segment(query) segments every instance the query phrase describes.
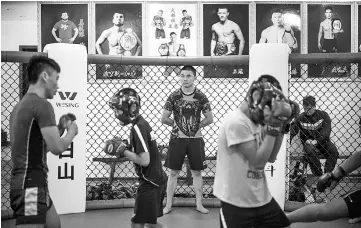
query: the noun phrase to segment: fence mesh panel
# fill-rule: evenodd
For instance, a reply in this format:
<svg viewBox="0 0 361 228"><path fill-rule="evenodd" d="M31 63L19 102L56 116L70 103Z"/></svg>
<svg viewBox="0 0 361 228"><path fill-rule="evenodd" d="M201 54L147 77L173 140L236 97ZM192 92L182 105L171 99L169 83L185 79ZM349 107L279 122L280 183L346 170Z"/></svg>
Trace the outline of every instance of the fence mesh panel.
<svg viewBox="0 0 361 228"><path fill-rule="evenodd" d="M118 89L129 86L140 92L142 106L141 113L148 120L156 135L158 146L164 161L170 136L170 128L160 123L160 119L164 103L170 94L180 86L177 74L180 70L180 66L152 66L130 65L123 66L115 64L88 64L88 82L86 152L87 200L106 200L128 198L133 198L137 185L137 181L132 162L125 160L112 158L103 152L103 143L108 139L118 136L124 138L128 138L129 128L120 126L114 116L113 112L107 104L108 100ZM289 78L289 98L301 104L304 96L312 95L316 98L317 108L328 113L332 121L331 140L336 147L339 154L336 164L341 164L349 155L360 149L360 127L358 123L360 119L361 85L357 63L339 64L329 64L307 65L306 64L290 65ZM219 126L225 113L239 106L244 100L248 87L248 65L229 66L223 65L196 66L197 74L196 86L207 95L211 103L214 119L214 123L203 130L207 160L207 167L202 173L204 184L204 197L212 199L212 188L216 164L215 158L217 150L217 137ZM360 186L360 170L353 172L348 178L344 178L338 187L332 191L320 194L314 191L317 178L312 172L309 163L305 169L302 162L298 164L304 156L303 147L297 135L291 143L287 135L287 147L286 200L306 202L321 201L325 199L330 200ZM9 119L11 111L28 87L22 73L26 68L26 64L10 62L2 62L2 167L2 209L10 209L9 192L12 162L9 144ZM182 197L195 197L189 165L185 162L181 171L175 196ZM319 157L323 168L326 159Z"/></svg>

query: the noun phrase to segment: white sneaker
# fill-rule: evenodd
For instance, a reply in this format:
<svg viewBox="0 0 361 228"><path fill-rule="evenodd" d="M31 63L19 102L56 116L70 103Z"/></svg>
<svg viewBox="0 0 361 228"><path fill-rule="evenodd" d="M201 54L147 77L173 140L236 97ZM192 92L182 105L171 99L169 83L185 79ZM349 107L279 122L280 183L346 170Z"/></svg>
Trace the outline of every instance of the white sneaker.
<svg viewBox="0 0 361 228"><path fill-rule="evenodd" d="M357 223L361 221L361 217L356 217L358 218L349 219L348 223L351 224Z"/></svg>
<svg viewBox="0 0 361 228"><path fill-rule="evenodd" d="M313 203L315 202L315 198L311 191L310 191L308 187L306 187L304 192L306 201L304 202L309 203Z"/></svg>

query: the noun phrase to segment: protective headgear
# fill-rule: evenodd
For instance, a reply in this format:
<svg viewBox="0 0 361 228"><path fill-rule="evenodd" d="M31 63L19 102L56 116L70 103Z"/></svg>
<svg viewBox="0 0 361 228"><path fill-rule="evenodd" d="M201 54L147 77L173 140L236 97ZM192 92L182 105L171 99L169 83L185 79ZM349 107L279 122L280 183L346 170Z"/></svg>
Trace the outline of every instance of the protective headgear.
<svg viewBox="0 0 361 228"><path fill-rule="evenodd" d="M256 123L259 124L264 125L264 108L266 105L272 108L272 98L274 98L278 97L287 101L288 101L281 91L269 82L264 82L254 81L251 85L249 90L247 94L247 99L250 115L251 120ZM254 90L258 90L260 94L260 98L257 100L253 100L252 94L256 91Z"/></svg>
<svg viewBox="0 0 361 228"><path fill-rule="evenodd" d="M111 98L109 102L109 106L114 110L116 111L116 117L125 125L129 124L130 123L139 115L140 105L140 98L138 94L134 89L130 88L125 88L120 90Z"/></svg>

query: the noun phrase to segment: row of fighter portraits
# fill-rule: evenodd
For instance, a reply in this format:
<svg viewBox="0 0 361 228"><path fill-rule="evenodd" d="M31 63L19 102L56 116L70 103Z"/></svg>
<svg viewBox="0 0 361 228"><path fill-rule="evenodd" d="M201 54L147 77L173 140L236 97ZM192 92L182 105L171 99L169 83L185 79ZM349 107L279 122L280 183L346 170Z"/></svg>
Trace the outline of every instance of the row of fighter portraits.
<svg viewBox="0 0 361 228"><path fill-rule="evenodd" d="M93 37L89 37L89 25L92 21L88 16L88 4L41 4L41 50L48 44L57 42L83 44L88 48L88 39L95 39L95 47L90 53L113 55L129 55L136 56L140 55L157 56L197 56L198 42L203 42L203 56L249 55L249 29L250 21L248 4L202 4L202 21L197 21L197 4L150 4L146 19L142 17L142 4L133 4L95 4L95 27ZM307 9L308 37L308 53L351 52L351 5L331 5L309 4ZM300 4L256 4L256 43L287 43L293 53L300 53L302 26ZM148 53L144 53L144 48L142 44L146 39ZM198 31L203 31L202 40L198 39ZM146 38L142 33L144 25L147 29ZM359 32L359 41L361 41L361 32ZM360 5L358 13L361 14Z"/></svg>
<svg viewBox="0 0 361 228"><path fill-rule="evenodd" d="M306 22L301 19L301 4L256 4L256 16L255 20L256 34L255 41L250 42L250 24L249 4L202 4L199 17L196 3L168 3L164 4L148 3L146 16L142 15L144 5L140 3L111 3L95 4L93 14L88 14L88 4L40 4L41 14L41 50L46 51L46 44L59 42L81 44L85 45L90 53L105 55L136 56L214 56L249 55L250 43L287 43L290 53L301 53L302 42L307 42L308 53L322 53L351 52L352 37L351 32L352 17L351 4L308 4ZM142 77L142 67L130 70L123 67L105 64L97 66L97 78ZM218 68L206 67L203 72L210 77L248 77L248 68L239 66L235 68ZM349 66L339 66L328 70L315 66L309 65L308 70L308 75L321 76L336 72L337 76L346 75L351 71ZM302 73L301 66L292 64L292 77L300 77ZM303 23L307 23L307 41L301 39ZM170 75L177 72L178 68L166 68L163 75ZM361 52L361 23L358 23L358 42ZM358 5L358 18L361 18L361 5ZM93 45L89 46L89 40L94 40ZM124 75L126 71L129 76Z"/></svg>

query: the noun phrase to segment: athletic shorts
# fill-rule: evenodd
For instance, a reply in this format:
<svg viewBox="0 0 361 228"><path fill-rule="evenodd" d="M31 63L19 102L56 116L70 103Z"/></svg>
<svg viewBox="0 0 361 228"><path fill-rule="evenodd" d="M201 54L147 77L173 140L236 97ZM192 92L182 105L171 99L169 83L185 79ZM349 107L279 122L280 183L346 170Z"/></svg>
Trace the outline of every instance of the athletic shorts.
<svg viewBox="0 0 361 228"><path fill-rule="evenodd" d="M27 224L46 224L46 217L47 211L52 207L53 203L49 195L49 191L48 191L47 187L31 187L23 189L10 189L10 199L11 207L14 213L14 216L16 220L16 225Z"/></svg>
<svg viewBox="0 0 361 228"><path fill-rule="evenodd" d="M351 218L354 218L361 217L361 189L357 190L350 192L343 197L347 205L350 219Z"/></svg>
<svg viewBox="0 0 361 228"><path fill-rule="evenodd" d="M220 220L221 228L281 228L290 226L290 222L283 211L273 197L271 202L263 206L254 208L242 208L226 203L222 201L221 203L220 216Z"/></svg>
<svg viewBox="0 0 361 228"><path fill-rule="evenodd" d="M163 216L163 201L165 196L166 190L166 186L164 185L159 186L159 187L147 182L141 182L137 190L136 199L135 197L134 215L131 219L132 223L142 224L146 223L153 224L157 224L157 218Z"/></svg>
<svg viewBox="0 0 361 228"><path fill-rule="evenodd" d="M326 53L333 53L336 51L333 49L337 49L337 39L324 39L323 44L323 49L326 50Z"/></svg>
<svg viewBox="0 0 361 228"><path fill-rule="evenodd" d="M165 167L169 168L172 170L181 170L184 162L185 155L187 155L191 169L192 170L200 171L206 168L205 163L205 157L204 142L203 138L174 138L170 140L168 150L167 157L165 163Z"/></svg>

